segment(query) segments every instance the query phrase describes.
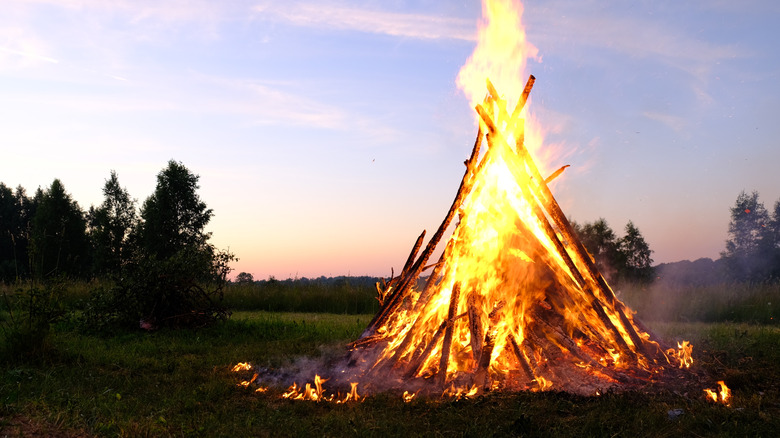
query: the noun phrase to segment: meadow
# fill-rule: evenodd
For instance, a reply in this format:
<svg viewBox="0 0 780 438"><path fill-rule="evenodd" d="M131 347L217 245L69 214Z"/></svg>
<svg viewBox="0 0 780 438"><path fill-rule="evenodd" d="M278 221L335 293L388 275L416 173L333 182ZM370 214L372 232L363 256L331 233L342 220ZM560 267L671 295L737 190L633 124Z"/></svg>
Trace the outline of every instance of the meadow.
<svg viewBox="0 0 780 438"><path fill-rule="evenodd" d="M301 357L315 358L344 351L348 342L357 338L371 317L371 313L350 313L349 302L358 303L360 293L373 300L372 290L355 287L341 302L334 296L341 293L331 289L332 299L342 303L336 313L294 311L329 298L322 287L295 289L297 308L277 309L262 294L262 289L250 285L227 291L225 302L233 303L234 313L228 321L198 330L119 330L109 334L80 331L76 319L65 316L53 323L41 348L20 360L0 362L0 436L291 436L587 436L776 436L780 424L780 328L774 318L762 323L763 313L732 296L738 290L747 301L779 298L776 287L723 288L715 298L695 298L695 292L673 291L674 296L684 294L674 306L679 312L665 318L644 318L653 331L669 342L688 340L694 344L694 363L689 380L674 388L660 391L609 393L595 398L559 393L494 393L472 399L415 399L406 404L398 394L374 394L360 402L341 404L292 401L279 397L286 387L273 387L261 394L237 384L250 376L230 371L236 363L248 361L259 367L281 368ZM734 393L730 406L708 402L700 388L723 379ZM642 290L625 288L620 295L634 308L658 311L649 297L644 304L630 295ZM62 289L63 299L77 308L85 286ZM719 321L707 320L713 315L732 316ZM251 308L261 302L273 311ZM278 284L273 296L285 295ZM686 300L698 303L685 307Z"/></svg>

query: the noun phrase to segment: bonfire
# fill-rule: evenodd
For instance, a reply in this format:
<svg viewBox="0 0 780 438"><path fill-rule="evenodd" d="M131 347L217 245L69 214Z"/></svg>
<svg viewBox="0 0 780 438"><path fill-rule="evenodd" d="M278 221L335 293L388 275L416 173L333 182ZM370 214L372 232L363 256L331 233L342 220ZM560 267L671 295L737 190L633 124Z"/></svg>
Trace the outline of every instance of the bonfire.
<svg viewBox="0 0 780 438"><path fill-rule="evenodd" d="M520 79L528 57L536 57L536 49L527 42L520 20L521 6L508 1L483 2L484 21L480 28L477 49L459 74L458 83L475 106L477 136L454 200L443 221L424 247L425 230L417 239L400 273L376 284L380 309L358 340L351 343L347 356L327 366L326 372L336 385L351 384L351 400L357 399L357 383L363 393L386 391L404 392L404 400L420 393L466 396L497 390L557 390L593 396L614 388L640 388L691 366L691 345L682 342L677 349L666 347L616 296L575 233L549 186L568 166L543 175L532 155L541 151L536 133L529 127L526 106L536 78ZM315 376L315 386L301 390L295 384L285 396L296 399L302 392L315 394L307 399L322 399L321 377ZM444 243L437 261L430 260L440 243ZM454 226L448 240L444 235Z"/></svg>
<svg viewBox="0 0 780 438"><path fill-rule="evenodd" d="M359 339L352 343L351 365L359 370L355 377L368 383L380 381L405 387L474 392L499 389L524 390L555 389L591 395L617 385L643 385L669 369L687 365L686 351L666 348L615 295L595 265L547 186L566 166L548 176L542 176L524 144L524 124L520 114L536 78L530 77L516 106L509 107L488 79L485 101L475 107L481 121L476 141L454 201L438 230L420 253L425 232L418 238L400 274L377 286L381 308ZM438 261L429 265L430 258L455 216L459 220ZM426 268L432 269L424 282L419 281Z"/></svg>

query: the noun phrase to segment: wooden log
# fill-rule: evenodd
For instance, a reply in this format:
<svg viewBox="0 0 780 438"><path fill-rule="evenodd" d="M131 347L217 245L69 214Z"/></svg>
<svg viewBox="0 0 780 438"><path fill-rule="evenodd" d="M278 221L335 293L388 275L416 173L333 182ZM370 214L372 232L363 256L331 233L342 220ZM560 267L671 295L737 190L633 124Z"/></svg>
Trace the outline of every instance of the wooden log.
<svg viewBox="0 0 780 438"><path fill-rule="evenodd" d="M443 335L447 325L447 321L442 321L437 330L432 337L421 354L418 356L413 358L408 369L404 377L406 379L414 378L420 370L420 368L431 353L433 349Z"/></svg>
<svg viewBox="0 0 780 438"><path fill-rule="evenodd" d="M482 324L478 309L477 309L474 296L475 292L472 292L468 299L468 312L470 336L470 344L472 349L472 353L475 363L479 362L482 349L482 341L484 336Z"/></svg>
<svg viewBox="0 0 780 438"><path fill-rule="evenodd" d="M437 378L440 385L444 386L446 382L446 374L449 361L452 337L454 328L454 324L460 296L460 286L457 282L452 288L447 318L447 323L445 331Z"/></svg>
<svg viewBox="0 0 780 438"><path fill-rule="evenodd" d="M357 340L349 344L349 349L353 349L365 347L375 344L386 338L381 335L371 335L373 336L364 337Z"/></svg>
<svg viewBox="0 0 780 438"><path fill-rule="evenodd" d="M496 336L492 327L485 334L483 345L477 369L474 375L474 383L485 390L490 388L490 382L488 378L488 369L490 365L492 353L495 346Z"/></svg>
<svg viewBox="0 0 780 438"><path fill-rule="evenodd" d="M408 274L410 269L411 269L416 258L419 250L422 244L426 231L424 229L417 239L410 253L399 277L405 278Z"/></svg>
<svg viewBox="0 0 780 438"><path fill-rule="evenodd" d="M549 311L544 311L537 307L531 313L540 328L545 335L549 339L559 346L566 350L572 355L587 365L597 368L603 367L594 359L588 354L580 349L574 340L561 331L559 325L552 324L546 316L551 312Z"/></svg>
<svg viewBox="0 0 780 438"><path fill-rule="evenodd" d="M527 82L517 104L515 107L511 116L511 120L517 120L519 117L519 115L526 103L534 84L536 79L533 75L529 75Z"/></svg>
<svg viewBox="0 0 780 438"><path fill-rule="evenodd" d="M500 318L500 312L507 303L503 300L495 304L488 316L489 326L485 333L477 368L474 377L475 384L482 387L486 390L490 388L490 383L488 379L488 371L491 361L497 335L496 330L496 325Z"/></svg>
<svg viewBox="0 0 780 438"><path fill-rule="evenodd" d="M522 369L526 375L529 381L534 381L535 377L529 363L516 340L515 336L510 333L508 336L508 339L514 353Z"/></svg>
<svg viewBox="0 0 780 438"><path fill-rule="evenodd" d="M410 365L405 374L404 378L408 379L416 376L422 366L428 358L440 339L443 335L448 324L447 319L441 323L421 354L412 358ZM464 313L454 318L453 322L467 315L467 313Z"/></svg>
<svg viewBox="0 0 780 438"><path fill-rule="evenodd" d="M601 321L614 335L613 339L617 344L621 352L627 354L632 361L636 361L636 353L630 349L622 335L606 314L600 302L596 297L590 303L592 309L594 310Z"/></svg>
<svg viewBox="0 0 780 438"><path fill-rule="evenodd" d="M571 166L569 165L564 165L558 169L545 179L543 183L548 184L560 175L567 168Z"/></svg>

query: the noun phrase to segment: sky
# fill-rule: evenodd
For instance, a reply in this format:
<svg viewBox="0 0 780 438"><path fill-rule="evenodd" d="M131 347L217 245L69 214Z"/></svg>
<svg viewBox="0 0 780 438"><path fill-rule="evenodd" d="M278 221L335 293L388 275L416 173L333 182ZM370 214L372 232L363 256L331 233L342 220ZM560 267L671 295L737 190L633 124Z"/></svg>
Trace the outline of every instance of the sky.
<svg viewBox="0 0 780 438"><path fill-rule="evenodd" d="M425 228L430 236L443 218L455 194L476 134L475 112L454 81L475 46L481 7L479 1L442 1L87 0L0 0L0 183L25 187L29 194L58 178L83 210L102 202L102 187L113 169L139 206L154 190L157 175L174 158L200 177L200 196L214 212L211 243L238 256L234 272L250 272L256 279L350 275L389 275L391 267L399 271L416 237ZM523 15L529 42L539 50L527 69L537 77L529 108L545 131L544 168L572 165L554 182L553 191L567 216L581 223L604 218L619 235L631 219L650 245L656 263L719 257L727 237L729 210L741 191L757 191L768 210L780 199L780 122L780 25L780 3L769 1L650 1L528 0Z"/></svg>

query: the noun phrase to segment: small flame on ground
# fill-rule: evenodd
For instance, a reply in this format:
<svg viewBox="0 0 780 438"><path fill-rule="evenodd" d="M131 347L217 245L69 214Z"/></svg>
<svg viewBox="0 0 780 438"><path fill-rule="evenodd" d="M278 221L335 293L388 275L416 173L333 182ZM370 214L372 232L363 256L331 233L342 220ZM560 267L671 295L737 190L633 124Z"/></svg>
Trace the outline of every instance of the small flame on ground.
<svg viewBox="0 0 780 438"><path fill-rule="evenodd" d="M676 350L672 348L667 351L668 356L675 358L679 361L679 368L690 368L693 363L692 352L693 346L687 341L678 342L678 349Z"/></svg>
<svg viewBox="0 0 780 438"><path fill-rule="evenodd" d="M243 381L238 384L238 386L247 387L257 379L258 375L256 372L251 379L247 381Z"/></svg>
<svg viewBox="0 0 780 438"><path fill-rule="evenodd" d="M719 402L728 405L730 404L731 390L725 385L724 381L717 381L720 388L719 390L712 390L708 388L704 389L704 391L707 396L707 398L714 402Z"/></svg>
<svg viewBox="0 0 780 438"><path fill-rule="evenodd" d="M245 362L241 362L237 364L232 368L232 372L237 372L249 370L251 369L251 365L249 363Z"/></svg>
<svg viewBox="0 0 780 438"><path fill-rule="evenodd" d="M332 394L328 396L325 395L323 385L328 379L322 379L319 375L315 375L314 386L310 383L306 383L303 388L299 387L295 382L290 386L286 392L282 394L282 398L287 398L293 400L326 401L326 402L345 403L351 401L360 401L363 399L357 392L358 382L350 383L352 389L342 398L341 394Z"/></svg>
<svg viewBox="0 0 780 438"><path fill-rule="evenodd" d="M537 382L541 391L544 391L548 389L553 385L552 381L548 380L541 376L537 376L536 379Z"/></svg>
<svg viewBox="0 0 780 438"><path fill-rule="evenodd" d="M479 389L477 385L473 385L469 388L461 387L456 388L453 384L442 393L442 397L463 398L471 398L477 394Z"/></svg>
<svg viewBox="0 0 780 438"><path fill-rule="evenodd" d="M416 397L417 393L411 393L407 391L404 391L403 396L402 394L403 401L407 403L409 402Z"/></svg>

